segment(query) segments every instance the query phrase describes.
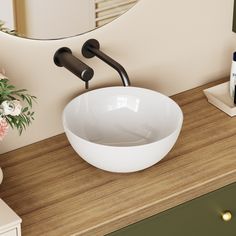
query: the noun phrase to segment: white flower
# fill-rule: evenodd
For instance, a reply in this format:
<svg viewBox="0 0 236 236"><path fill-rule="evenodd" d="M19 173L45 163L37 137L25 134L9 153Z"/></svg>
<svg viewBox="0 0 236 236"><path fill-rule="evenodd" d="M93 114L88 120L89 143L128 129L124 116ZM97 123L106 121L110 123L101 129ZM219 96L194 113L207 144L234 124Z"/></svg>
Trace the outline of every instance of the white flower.
<svg viewBox="0 0 236 236"><path fill-rule="evenodd" d="M2 117L4 112L2 106L0 104L0 120L1 118Z"/></svg>
<svg viewBox="0 0 236 236"><path fill-rule="evenodd" d="M5 79L7 78L5 74L5 70L3 69L1 69L0 72L0 80Z"/></svg>
<svg viewBox="0 0 236 236"><path fill-rule="evenodd" d="M14 100L10 101L6 101L2 102L1 106L0 107L0 111L2 107L3 113L3 115L7 116L8 115L16 116L20 115L22 107L19 101L17 100Z"/></svg>
<svg viewBox="0 0 236 236"><path fill-rule="evenodd" d="M2 80L7 78L4 74L0 73L0 80Z"/></svg>
<svg viewBox="0 0 236 236"><path fill-rule="evenodd" d="M4 112L2 107L1 106L0 104L0 124L1 122L4 118L4 113L3 115Z"/></svg>

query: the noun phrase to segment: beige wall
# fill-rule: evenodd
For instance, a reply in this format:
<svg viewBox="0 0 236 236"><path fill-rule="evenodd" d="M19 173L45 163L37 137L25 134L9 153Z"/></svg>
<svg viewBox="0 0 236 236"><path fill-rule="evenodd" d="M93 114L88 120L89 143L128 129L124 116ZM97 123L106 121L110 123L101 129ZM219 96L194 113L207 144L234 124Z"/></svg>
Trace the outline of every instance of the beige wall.
<svg viewBox="0 0 236 236"><path fill-rule="evenodd" d="M20 138L12 131L0 145L0 152L5 152L54 135L63 132L61 122L61 114L64 106L74 96L84 91L84 85L80 80L64 69L55 66L52 60L55 51L62 46L69 46L76 56L81 57L80 53L81 47L85 40L92 37L97 38L101 43L103 51L109 54L123 64L130 76L131 81L134 86L141 86L162 92L168 95L174 94L222 77L229 74L232 51L236 49L236 35L231 32L233 0L181 0L177 1L169 0L142 0L133 8L117 20L95 31L79 36L62 40L46 41L37 41L18 38L0 33L0 66L4 67L12 81L20 87L27 88L39 98L36 106L36 121ZM96 59L90 59L87 63L95 69L95 75L91 83L91 89L101 86L122 85L116 73L111 70L108 66Z"/></svg>

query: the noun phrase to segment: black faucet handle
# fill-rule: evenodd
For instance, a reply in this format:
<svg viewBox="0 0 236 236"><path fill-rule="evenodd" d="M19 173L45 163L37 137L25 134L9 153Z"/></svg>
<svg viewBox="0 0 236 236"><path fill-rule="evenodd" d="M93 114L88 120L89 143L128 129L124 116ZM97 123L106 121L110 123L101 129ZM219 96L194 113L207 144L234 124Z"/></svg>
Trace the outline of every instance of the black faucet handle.
<svg viewBox="0 0 236 236"><path fill-rule="evenodd" d="M94 73L93 69L84 63L79 59L73 55L71 50L70 49L66 47L61 47L63 48L58 49L54 55L54 62L57 66L66 68L78 77L82 79L82 80L86 82L93 78Z"/></svg>
<svg viewBox="0 0 236 236"><path fill-rule="evenodd" d="M89 81L85 81L85 89L89 89Z"/></svg>

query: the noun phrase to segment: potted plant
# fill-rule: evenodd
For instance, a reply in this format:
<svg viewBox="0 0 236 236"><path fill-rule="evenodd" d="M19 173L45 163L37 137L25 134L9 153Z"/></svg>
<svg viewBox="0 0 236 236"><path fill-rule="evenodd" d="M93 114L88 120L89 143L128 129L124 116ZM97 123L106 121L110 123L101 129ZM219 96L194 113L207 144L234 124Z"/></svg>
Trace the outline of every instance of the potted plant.
<svg viewBox="0 0 236 236"><path fill-rule="evenodd" d="M18 130L20 136L24 130L29 126L34 119L34 112L32 111L32 107L33 103L36 99L36 97L28 94L26 89L16 89L16 87L10 83L9 79L4 75L6 74L0 71L0 143L7 134L10 128ZM0 184L2 180L2 171L0 167Z"/></svg>

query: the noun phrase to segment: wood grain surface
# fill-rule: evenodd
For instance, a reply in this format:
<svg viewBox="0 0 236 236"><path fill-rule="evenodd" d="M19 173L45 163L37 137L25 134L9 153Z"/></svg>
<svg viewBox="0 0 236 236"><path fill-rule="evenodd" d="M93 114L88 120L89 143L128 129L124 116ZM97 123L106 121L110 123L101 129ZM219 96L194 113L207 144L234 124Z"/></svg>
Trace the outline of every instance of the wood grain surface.
<svg viewBox="0 0 236 236"><path fill-rule="evenodd" d="M173 149L161 162L150 168L136 173L126 174L116 174L103 171L88 164L79 157L70 146L64 134L60 135L14 151L1 155L0 164L4 172L4 180L0 188L0 196L23 220L22 228L23 236L45 236L89 235L87 236L103 235L155 214L202 195L236 181L236 117L231 118L207 102L202 90L224 81L226 79L181 93L172 97L182 108L184 115L184 124L179 138Z"/></svg>

